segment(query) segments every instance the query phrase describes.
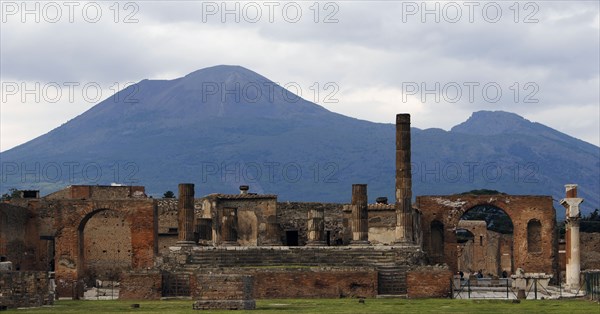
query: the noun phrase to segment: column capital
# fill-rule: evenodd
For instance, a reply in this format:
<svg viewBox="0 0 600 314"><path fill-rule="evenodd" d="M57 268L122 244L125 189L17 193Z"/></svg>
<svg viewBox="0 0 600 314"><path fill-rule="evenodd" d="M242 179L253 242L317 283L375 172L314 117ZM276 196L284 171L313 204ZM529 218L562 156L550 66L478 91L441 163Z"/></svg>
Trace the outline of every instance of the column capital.
<svg viewBox="0 0 600 314"><path fill-rule="evenodd" d="M583 202L583 198L565 198L560 201L561 205L566 208L566 217L579 217L580 215L579 205Z"/></svg>

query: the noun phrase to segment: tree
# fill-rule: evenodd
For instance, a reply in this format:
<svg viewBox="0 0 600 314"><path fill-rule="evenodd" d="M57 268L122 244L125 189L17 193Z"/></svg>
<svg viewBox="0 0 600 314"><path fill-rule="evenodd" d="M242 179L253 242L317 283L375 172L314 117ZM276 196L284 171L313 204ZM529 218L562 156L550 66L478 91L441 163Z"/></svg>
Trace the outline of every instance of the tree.
<svg viewBox="0 0 600 314"><path fill-rule="evenodd" d="M588 215L581 218L580 230L581 232L594 233L600 233L600 216L599 209L596 209Z"/></svg>
<svg viewBox="0 0 600 314"><path fill-rule="evenodd" d="M599 209L597 208L591 213L587 217L583 218L583 220L590 221L600 221L600 216Z"/></svg>
<svg viewBox="0 0 600 314"><path fill-rule="evenodd" d="M1 201L10 200L16 198L20 198L21 196L20 191L15 188L10 188L7 193L2 194L1 199Z"/></svg>
<svg viewBox="0 0 600 314"><path fill-rule="evenodd" d="M166 191L163 195L163 198L175 198L175 196L174 192L173 192L169 190L170 191Z"/></svg>

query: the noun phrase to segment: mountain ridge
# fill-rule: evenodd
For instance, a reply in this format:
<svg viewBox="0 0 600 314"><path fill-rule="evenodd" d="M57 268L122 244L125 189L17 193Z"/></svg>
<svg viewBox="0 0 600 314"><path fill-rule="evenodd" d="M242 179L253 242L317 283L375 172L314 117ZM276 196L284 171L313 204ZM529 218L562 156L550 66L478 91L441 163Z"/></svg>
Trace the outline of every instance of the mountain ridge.
<svg viewBox="0 0 600 314"><path fill-rule="evenodd" d="M2 190L12 187L39 188L48 193L65 185L78 183L109 184L114 182L146 185L149 193L159 197L165 190L174 190L180 181L198 182L198 196L214 192L235 193L238 185L247 184L256 192L279 194L281 200L348 202L351 183L364 182L369 184L369 199L384 195L393 200L394 177L395 128L393 124L375 123L341 115L300 98L291 98L289 92L257 73L239 66L216 66L195 71L183 77L170 80L143 80L121 91L57 128L35 139L1 153L2 162L20 165L39 163L41 168L51 163L95 163L108 175L116 171L109 166L118 162L120 168L129 162L138 167L133 177L123 176L123 168L117 176L106 176L96 180L84 180L84 173L79 173L71 180L64 180L64 174L58 182L26 179L24 184L18 175L3 175ZM560 199L564 193L564 184L577 182L591 212L599 204L600 148L514 114L500 111L478 111L465 121L447 131L435 128L423 129L412 128L414 195L459 193L475 189L488 188L512 194L541 194ZM240 95L226 92L237 89Z"/></svg>

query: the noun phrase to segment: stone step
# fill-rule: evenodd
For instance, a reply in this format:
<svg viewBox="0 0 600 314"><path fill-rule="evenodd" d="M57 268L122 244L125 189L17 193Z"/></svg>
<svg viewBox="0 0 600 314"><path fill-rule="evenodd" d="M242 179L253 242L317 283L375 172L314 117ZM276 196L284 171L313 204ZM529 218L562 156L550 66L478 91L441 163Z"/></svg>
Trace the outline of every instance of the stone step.
<svg viewBox="0 0 600 314"><path fill-rule="evenodd" d="M325 250L320 252L318 251L282 250L262 250L233 250L197 251L193 252L189 262L192 264L205 265L223 265L227 266L252 265L259 265L276 263L287 264L308 264L313 263L319 265L329 265L333 266L340 265L375 265L382 270L387 268L397 270L395 262L396 257L396 253L392 252L375 252L354 251L350 250L346 251L341 251L335 250L329 251Z"/></svg>
<svg viewBox="0 0 600 314"><path fill-rule="evenodd" d="M406 299L408 298L407 294L390 295L388 294L380 294L375 297L377 298L383 298L381 299L394 298Z"/></svg>

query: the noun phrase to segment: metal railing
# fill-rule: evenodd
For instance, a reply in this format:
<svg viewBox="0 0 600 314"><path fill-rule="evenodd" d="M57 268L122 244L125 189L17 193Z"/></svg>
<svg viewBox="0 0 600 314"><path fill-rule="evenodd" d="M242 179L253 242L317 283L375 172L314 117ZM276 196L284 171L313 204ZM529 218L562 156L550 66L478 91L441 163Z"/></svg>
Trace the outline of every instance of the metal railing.
<svg viewBox="0 0 600 314"><path fill-rule="evenodd" d="M542 299L550 297L553 293L544 284L545 279L530 278L524 288L519 293L519 289L513 288L511 280L507 279L490 279L462 280L452 279L450 283L451 287L451 297L455 299Z"/></svg>
<svg viewBox="0 0 600 314"><path fill-rule="evenodd" d="M516 298L516 294L511 287L511 282L509 278L495 279L488 278L483 280L479 279L463 280L451 279L450 286L451 284L451 297L457 299L505 299ZM496 292L493 295L488 293L484 296L480 292Z"/></svg>
<svg viewBox="0 0 600 314"><path fill-rule="evenodd" d="M600 300L600 271L596 271L598 272L588 272L584 273L584 283L585 289L589 298L592 300Z"/></svg>

